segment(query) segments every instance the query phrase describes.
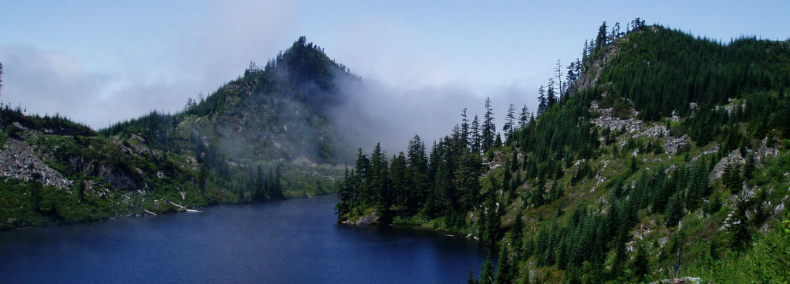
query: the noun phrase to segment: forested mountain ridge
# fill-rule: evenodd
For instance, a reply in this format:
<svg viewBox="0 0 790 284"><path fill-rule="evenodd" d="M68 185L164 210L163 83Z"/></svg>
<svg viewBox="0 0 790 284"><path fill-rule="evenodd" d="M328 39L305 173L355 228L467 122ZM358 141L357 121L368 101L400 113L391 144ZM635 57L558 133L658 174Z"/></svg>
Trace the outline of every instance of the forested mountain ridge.
<svg viewBox="0 0 790 284"><path fill-rule="evenodd" d="M345 149L340 137L335 136L333 126L328 119L329 112L345 99L335 85L335 81L356 79L344 66L329 59L319 46L306 42L305 37L301 37L288 49L267 62L264 67L258 67L253 61L241 77L222 86L208 98L190 99L181 113L172 116L154 112L150 115L111 126L99 132L108 136L140 133L145 138L155 139L154 144L173 144L179 140L205 140L219 148L220 152L229 158L239 160L274 159L293 160L302 158L318 163L341 163L353 156L353 152Z"/></svg>
<svg viewBox="0 0 790 284"><path fill-rule="evenodd" d="M596 38L585 43L582 58L570 64L564 73L558 62L557 76L540 88L539 107L534 118L525 106L519 116L511 106L502 129L504 141L498 137L488 100L483 121L469 121L464 110L461 124L427 151L418 136L409 145L408 151L388 158L378 146L369 156L359 151L357 162L339 185L338 222L351 223L377 222L416 225L466 234L499 247L498 268L486 262L477 283L557 283L646 282L680 276L701 277L703 281L731 283L788 281L790 232L787 215L790 132L790 45L786 42L741 38L726 44L700 38L636 19L621 33L619 23L610 28L603 23Z"/></svg>
<svg viewBox="0 0 790 284"><path fill-rule="evenodd" d="M96 220L138 214L156 214L218 203L246 202L333 192L336 178L342 176L342 168L336 165L347 162L353 153L333 125L329 115L344 99L337 86L338 80L359 80L343 66L328 58L321 48L301 37L289 48L260 67L252 63L242 76L224 85L206 98L190 99L183 110L173 114L155 112L96 131L58 116L25 115L22 109L3 108L0 123L2 127L0 164L5 180L0 186L0 229Z"/></svg>

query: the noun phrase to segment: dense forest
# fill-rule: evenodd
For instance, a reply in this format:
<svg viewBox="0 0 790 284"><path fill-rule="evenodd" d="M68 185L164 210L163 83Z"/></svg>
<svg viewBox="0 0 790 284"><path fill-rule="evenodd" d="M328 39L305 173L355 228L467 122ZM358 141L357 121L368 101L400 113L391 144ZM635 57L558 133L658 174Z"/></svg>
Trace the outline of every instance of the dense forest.
<svg viewBox="0 0 790 284"><path fill-rule="evenodd" d="M467 234L499 250L497 266L487 260L479 277L470 274L469 283L558 283L645 282L678 277L725 283L790 281L790 217L784 208L788 199L787 174L790 170L790 95L790 43L743 37L725 44L656 25L647 25L638 17L622 31L619 23L599 26L597 37L585 43L581 59L571 63L566 73L558 61L555 78L539 88L539 107L534 117L525 106L518 115L511 104L500 132L494 122L489 99L481 122L476 114L470 123L465 109L461 113L461 123L427 149L418 135L409 143L407 152L389 156L377 145L369 157L360 150L353 165L338 184L337 222L353 224L372 219L374 223L413 225Z"/></svg>
<svg viewBox="0 0 790 284"><path fill-rule="evenodd" d="M0 108L0 143L4 148L0 153L0 166L6 182L0 184L0 229L4 229L97 220L140 214L157 214L220 203L254 202L289 197L301 197L334 191L334 181L344 173L339 165L352 160L353 151L337 133L327 114L345 99L334 84L339 79L355 80L346 67L329 59L320 47L301 38L260 68L252 61L242 76L222 86L211 95L188 100L183 110L174 114L155 112L96 131L62 117L30 115L21 107L12 108L7 105Z"/></svg>

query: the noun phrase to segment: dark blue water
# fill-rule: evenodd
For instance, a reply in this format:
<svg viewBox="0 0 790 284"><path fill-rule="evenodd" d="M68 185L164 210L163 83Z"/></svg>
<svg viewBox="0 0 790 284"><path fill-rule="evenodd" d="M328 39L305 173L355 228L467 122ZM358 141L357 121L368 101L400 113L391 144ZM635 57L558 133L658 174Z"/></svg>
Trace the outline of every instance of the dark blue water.
<svg viewBox="0 0 790 284"><path fill-rule="evenodd" d="M463 283L472 268L477 276L487 250L473 240L414 228L356 227L336 224L332 209L336 201L334 194L318 197L280 201L262 204L208 207L201 213L187 213L138 218L130 218L103 222L0 232L0 282L5 283Z"/></svg>

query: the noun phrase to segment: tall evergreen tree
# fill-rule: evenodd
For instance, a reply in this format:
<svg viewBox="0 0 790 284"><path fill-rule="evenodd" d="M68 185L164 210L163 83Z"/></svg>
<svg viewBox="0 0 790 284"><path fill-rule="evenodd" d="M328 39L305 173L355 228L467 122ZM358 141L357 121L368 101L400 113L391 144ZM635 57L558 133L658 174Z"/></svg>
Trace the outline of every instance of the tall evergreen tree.
<svg viewBox="0 0 790 284"><path fill-rule="evenodd" d="M388 162L386 156L386 152L382 150L378 142L371 155L370 166L370 187L372 190L373 196L375 196L374 203L377 207L379 213L383 215L388 212L391 200L390 195L389 185Z"/></svg>
<svg viewBox="0 0 790 284"><path fill-rule="evenodd" d="M353 207L353 194L352 189L350 185L350 175L347 167L344 173L344 177L337 185L337 192L338 202L335 207L335 213L338 217L338 222L342 221L342 216L350 212L351 207Z"/></svg>
<svg viewBox="0 0 790 284"><path fill-rule="evenodd" d="M496 129L494 122L493 110L492 110L490 98L487 98L485 102L485 109L484 120L482 126L481 148L482 152L487 152L494 144Z"/></svg>
<svg viewBox="0 0 790 284"><path fill-rule="evenodd" d="M747 181L751 180L753 178L753 174L756 169L754 155L750 154L747 157L743 172L743 179Z"/></svg>
<svg viewBox="0 0 790 284"><path fill-rule="evenodd" d="M783 107L781 123L782 130L782 134L783 138L788 139L790 139L790 96L785 96L783 100Z"/></svg>
<svg viewBox="0 0 790 284"><path fill-rule="evenodd" d="M569 89L576 79L578 75L576 73L576 62L571 62L569 66L567 67L566 80L566 88L562 101L565 101L570 94L568 94L569 90Z"/></svg>
<svg viewBox="0 0 790 284"><path fill-rule="evenodd" d="M470 133L469 132L469 122L467 116L467 108L462 109L462 117L461 132L461 136L463 144L462 147L467 147L469 146L471 142L469 138Z"/></svg>
<svg viewBox="0 0 790 284"><path fill-rule="evenodd" d="M603 21L601 26L599 28L598 34L595 41L596 43L596 47L595 45L596 50L598 50L602 47L608 43L607 34L607 26L606 21Z"/></svg>
<svg viewBox="0 0 790 284"><path fill-rule="evenodd" d="M516 127L515 123L516 121L515 112L515 108L513 104L509 104L509 107L506 115L505 122L502 129L506 136L507 137L514 131Z"/></svg>
<svg viewBox="0 0 790 284"><path fill-rule="evenodd" d="M409 143L407 158L407 190L408 194L406 202L407 204L407 212L414 214L418 211L427 194L428 186L428 173L429 169L427 156L425 147L419 136L416 135Z"/></svg>
<svg viewBox="0 0 790 284"><path fill-rule="evenodd" d="M390 165L389 173L390 189L389 189L391 193L387 196L393 201L387 202L397 207L402 212L406 212L408 198L410 194L407 178L408 178L407 160L403 152L401 152L396 156L394 156Z"/></svg>
<svg viewBox="0 0 790 284"><path fill-rule="evenodd" d="M362 205L366 206L372 204L372 200L369 199L373 195L369 186L370 182L368 181L370 173L370 161L365 154L363 154L361 147L358 151L355 167L356 175L354 179L357 187L357 195L359 196L358 200Z"/></svg>
<svg viewBox="0 0 790 284"><path fill-rule="evenodd" d="M742 251L747 249L752 237L749 225L747 213L749 210L749 202L743 197L739 197L736 204L736 207L731 218L731 225L727 228L730 232L730 244L733 249L737 251Z"/></svg>
<svg viewBox="0 0 790 284"><path fill-rule="evenodd" d="M76 192L80 201L84 201L85 199L85 188L84 181L82 180L76 180L75 179L74 184L76 188Z"/></svg>
<svg viewBox="0 0 790 284"><path fill-rule="evenodd" d="M525 105L522 108L519 119L519 125L518 129L524 129L527 124L529 120L531 115L528 108L525 103Z"/></svg>
<svg viewBox="0 0 790 284"><path fill-rule="evenodd" d="M645 276L649 273L649 264L646 250L641 244L637 246L637 251L636 255L631 263L631 270L635 279L639 282L643 280Z"/></svg>
<svg viewBox="0 0 790 284"><path fill-rule="evenodd" d="M538 101L539 99L538 110L538 115L542 114L546 110L548 106L548 102L546 97L545 94L545 90L543 86L544 85L541 85L538 90L539 94Z"/></svg>
<svg viewBox="0 0 790 284"><path fill-rule="evenodd" d="M493 284L494 282L494 268L490 257L491 256L487 257L483 264L482 270L481 271L481 275L479 283L482 284Z"/></svg>
<svg viewBox="0 0 790 284"><path fill-rule="evenodd" d="M585 40L583 48L583 52L581 53L582 57L582 62L586 62L587 60L586 61L588 54L589 44L588 40Z"/></svg>
<svg viewBox="0 0 790 284"><path fill-rule="evenodd" d="M480 127L479 120L477 115L476 114L471 124L470 135L471 150L473 153L477 153L481 152L481 144Z"/></svg>
<svg viewBox="0 0 790 284"><path fill-rule="evenodd" d="M682 219L683 215L683 206L682 199L679 194L675 194L670 200L667 210L665 214L665 223L666 227L672 227L678 225L678 222Z"/></svg>
<svg viewBox="0 0 790 284"><path fill-rule="evenodd" d="M539 176L537 182L534 187L534 191L532 194L532 204L535 206L540 206L544 204L545 204L545 200L544 195L546 186L546 182L543 176Z"/></svg>
<svg viewBox="0 0 790 284"><path fill-rule="evenodd" d="M557 103L557 99L556 92L554 86L555 82L554 82L553 78L550 78L548 83L547 96L547 108L551 108L553 106Z"/></svg>
<svg viewBox="0 0 790 284"><path fill-rule="evenodd" d="M513 279L512 276L514 267L513 266L513 261L507 248L508 247L504 245L500 247L499 259L495 279L494 283L497 284L512 283Z"/></svg>

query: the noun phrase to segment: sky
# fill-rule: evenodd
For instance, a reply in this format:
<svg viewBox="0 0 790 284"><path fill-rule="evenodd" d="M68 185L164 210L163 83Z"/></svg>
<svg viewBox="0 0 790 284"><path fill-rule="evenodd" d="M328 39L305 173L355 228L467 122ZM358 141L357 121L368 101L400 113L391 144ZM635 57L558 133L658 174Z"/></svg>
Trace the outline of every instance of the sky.
<svg viewBox="0 0 790 284"><path fill-rule="evenodd" d="M790 1L388 1L269 1L230 1L208 0L182 1L20 1L0 0L0 61L4 68L1 103L21 106L29 113L62 115L97 129L156 110L172 113L182 109L188 99L210 94L223 84L240 76L252 60L261 65L302 36L324 48L328 56L345 65L373 87L366 88L364 111L376 117L372 120L397 129L398 137L392 138L398 143L416 134L433 139L448 133L460 120L461 109L468 106L470 116L482 114L485 97L490 97L500 124L509 103L536 109L537 88L551 77L558 59L564 66L579 57L585 40L594 38L602 22L625 24L637 17L696 35L727 42L742 35L778 40L790 39Z"/></svg>

